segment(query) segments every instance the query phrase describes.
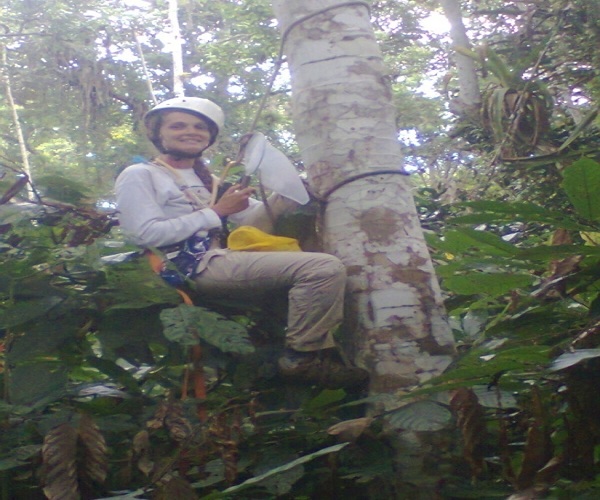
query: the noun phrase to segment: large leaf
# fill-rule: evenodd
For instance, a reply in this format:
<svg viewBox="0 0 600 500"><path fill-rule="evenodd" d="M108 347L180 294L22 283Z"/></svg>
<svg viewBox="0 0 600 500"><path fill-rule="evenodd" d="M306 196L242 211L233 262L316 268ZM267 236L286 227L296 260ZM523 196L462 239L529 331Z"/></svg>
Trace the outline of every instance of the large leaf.
<svg viewBox="0 0 600 500"><path fill-rule="evenodd" d="M473 213L452 218L449 222L461 224L487 224L503 222L513 223L517 221L528 222L536 222L548 224L567 229L578 230L590 230L591 228L568 217L564 213L546 209L535 204L519 202L479 201L470 202L457 204L457 206L469 208Z"/></svg>
<svg viewBox="0 0 600 500"><path fill-rule="evenodd" d="M140 389L137 381L133 375L110 359L106 359L93 356L89 356L85 359L90 365L120 383L130 391L138 393ZM96 395L101 395L97 393Z"/></svg>
<svg viewBox="0 0 600 500"><path fill-rule="evenodd" d="M60 395L64 391L68 371L71 366L67 366L67 362L73 358L59 358L60 351L77 337L81 318L74 314L67 316L63 316L44 321L32 322L25 332L14 335L10 348L6 353L7 365L11 367L10 375L7 386L11 403L16 404L31 404L41 400Z"/></svg>
<svg viewBox="0 0 600 500"><path fill-rule="evenodd" d="M450 411L441 405L432 401L425 400L408 404L393 412L389 417L389 423L394 429L398 429L414 431L436 431L447 427L452 418Z"/></svg>
<svg viewBox="0 0 600 500"><path fill-rule="evenodd" d="M600 357L600 349L581 349L573 352L564 353L554 360L549 368L550 371L559 371L576 365L583 361L595 358Z"/></svg>
<svg viewBox="0 0 600 500"><path fill-rule="evenodd" d="M37 299L18 301L13 305L4 309L0 310L0 328L11 328L17 325L23 324L39 317L45 314L51 309L64 300L63 296L52 295Z"/></svg>
<svg viewBox="0 0 600 500"><path fill-rule="evenodd" d="M256 485L267 479L274 477L274 476L291 470L298 466L311 461L321 456L338 452L350 443L342 443L322 449L310 454L297 459L278 467L258 476L249 479L238 485L233 486L221 492L217 492L201 498L206 500L210 499L225 498L229 498L233 493L237 493L251 486Z"/></svg>
<svg viewBox="0 0 600 500"><path fill-rule="evenodd" d="M96 423L92 419L89 415L82 415L79 423L78 434L78 444L79 450L78 455L79 465L79 469L82 479L86 483L96 483L103 484L106 479L108 470L108 458L106 442Z"/></svg>
<svg viewBox="0 0 600 500"><path fill-rule="evenodd" d="M134 309L112 309L101 317L96 335L102 344L103 358L117 359L121 357L135 364L144 363L152 363L154 359L149 349L149 344L168 345L163 334L159 314L159 309L155 307L148 307L142 310Z"/></svg>
<svg viewBox="0 0 600 500"><path fill-rule="evenodd" d="M45 195L55 200L73 204L77 204L85 200L89 195L89 191L88 187L81 183L70 178L60 176L56 174L52 174L35 178L36 186L42 188Z"/></svg>
<svg viewBox="0 0 600 500"><path fill-rule="evenodd" d="M69 423L64 423L51 430L45 437L42 451L45 474L44 492L47 498L51 500L80 498L77 471L77 430Z"/></svg>
<svg viewBox="0 0 600 500"><path fill-rule="evenodd" d="M154 304L178 304L181 300L175 288L166 284L162 279L151 270L145 258L141 257L113 265L105 266L106 284L103 288L103 292L110 298L111 304L110 309L138 309L147 307Z"/></svg>
<svg viewBox="0 0 600 500"><path fill-rule="evenodd" d="M592 159L586 158L577 161L563 172L563 181L561 185L579 214L584 218L595 221L600 221L600 164Z"/></svg>
<svg viewBox="0 0 600 500"><path fill-rule="evenodd" d="M5 471L14 468L22 466L28 463L30 459L39 453L41 449L41 445L36 444L34 445L27 445L12 449L5 455L0 458L0 471Z"/></svg>
<svg viewBox="0 0 600 500"><path fill-rule="evenodd" d="M522 250L518 253L518 257L525 259L548 260L556 260L575 255L600 256L600 247L585 245L541 245L534 247Z"/></svg>
<svg viewBox="0 0 600 500"><path fill-rule="evenodd" d="M537 370L548 363L548 354L551 350L549 346L535 345L528 345L523 347L512 348L503 350L487 349L472 350L460 361L458 366L435 378L432 382L438 386L446 382L457 382L465 386L488 384L499 374L513 371L518 372Z"/></svg>
<svg viewBox="0 0 600 500"><path fill-rule="evenodd" d="M68 371L66 367L60 366L56 363L49 363L38 362L34 363L18 365L10 371L8 390L10 401L15 404L22 405L28 405L43 401L50 402L58 399L65 393L65 389L68 379Z"/></svg>
<svg viewBox="0 0 600 500"><path fill-rule="evenodd" d="M465 295L471 295L480 294L492 297L496 297L510 292L516 289L527 287L533 283L534 278L527 274L497 273L482 273L474 272L467 275L462 275L450 277L444 280L444 287L458 294Z"/></svg>
<svg viewBox="0 0 600 500"><path fill-rule="evenodd" d="M473 386L472 389L473 393L477 396L479 402L482 406L490 408L517 408L518 406L515 396L510 392L501 390L496 387L480 386Z"/></svg>
<svg viewBox="0 0 600 500"><path fill-rule="evenodd" d="M465 228L456 230L452 230L445 233L441 249L456 254L472 250L476 250L495 255L509 255L514 254L518 251L514 246L506 242L496 235L492 233Z"/></svg>
<svg viewBox="0 0 600 500"><path fill-rule="evenodd" d="M246 330L243 326L203 307L182 304L177 307L163 310L160 315L164 328L164 336L171 341L180 343L184 345L196 345L200 339L223 351L241 354L247 354L254 351Z"/></svg>

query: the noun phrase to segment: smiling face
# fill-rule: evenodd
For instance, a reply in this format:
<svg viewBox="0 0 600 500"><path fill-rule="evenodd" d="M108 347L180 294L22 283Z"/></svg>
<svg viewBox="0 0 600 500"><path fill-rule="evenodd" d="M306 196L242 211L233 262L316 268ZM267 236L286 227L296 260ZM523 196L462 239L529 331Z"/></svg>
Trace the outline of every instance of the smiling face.
<svg viewBox="0 0 600 500"><path fill-rule="evenodd" d="M159 137L162 149L165 153L176 157L185 158L194 158L200 156L203 151L211 144L211 133L209 125L205 120L196 115L179 111L171 111L163 115L159 133Z"/></svg>

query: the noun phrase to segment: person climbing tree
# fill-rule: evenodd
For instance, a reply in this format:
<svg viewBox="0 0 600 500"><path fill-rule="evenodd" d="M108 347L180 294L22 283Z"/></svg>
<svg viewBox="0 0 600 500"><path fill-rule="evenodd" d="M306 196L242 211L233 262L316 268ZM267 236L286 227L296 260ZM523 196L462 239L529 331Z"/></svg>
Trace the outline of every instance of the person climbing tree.
<svg viewBox="0 0 600 500"><path fill-rule="evenodd" d="M146 134L159 152L155 158L126 167L116 180L116 193L120 224L127 238L141 247L159 250L171 264L162 270L163 277L170 281L178 275L193 280L197 291L213 298L240 298L286 289L288 294L288 317L284 352L277 362L282 377L332 388L362 386L369 379L366 370L346 364L339 354L332 334L342 321L346 271L341 261L332 255L314 252L289 251L247 252L221 248L223 217L235 224L252 224L265 209L264 204L252 197L255 188L234 184L217 198L213 194L216 181L201 158L204 151L214 143L224 123L223 109L210 100L194 97L179 97L159 103L145 115ZM295 205L276 194L268 199L280 211Z"/></svg>

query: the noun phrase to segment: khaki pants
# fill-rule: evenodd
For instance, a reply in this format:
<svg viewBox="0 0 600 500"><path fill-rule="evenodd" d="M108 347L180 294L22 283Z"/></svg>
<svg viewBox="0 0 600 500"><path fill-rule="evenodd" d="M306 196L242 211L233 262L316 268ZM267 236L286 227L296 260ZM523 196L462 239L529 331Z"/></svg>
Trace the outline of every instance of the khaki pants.
<svg viewBox="0 0 600 500"><path fill-rule="evenodd" d="M299 351L312 351L335 347L331 331L341 323L343 315L343 306L346 277L345 267L339 259L328 254L305 252L251 252L220 250L213 250L205 255L198 269L200 273L193 277L199 292L215 298L228 298L250 296L280 290L287 290L289 302L286 346Z"/></svg>

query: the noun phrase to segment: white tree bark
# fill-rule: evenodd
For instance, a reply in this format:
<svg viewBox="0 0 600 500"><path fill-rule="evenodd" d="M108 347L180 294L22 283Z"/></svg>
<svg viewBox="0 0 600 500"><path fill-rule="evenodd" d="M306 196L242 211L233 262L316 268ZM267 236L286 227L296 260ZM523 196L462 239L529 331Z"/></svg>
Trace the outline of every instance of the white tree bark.
<svg viewBox="0 0 600 500"><path fill-rule="evenodd" d="M395 124L395 113L381 55L370 24L368 3L359 1L341 3L337 0L274 0L273 4L283 35L284 49L291 73L293 115L297 139L313 191L321 198L327 198L322 219L322 231L324 250L341 258L348 268L348 329L353 330L357 364L371 370L371 392L401 393L442 372L449 365L454 353L454 343L446 318L439 287L416 213L408 177L402 174L402 164Z"/></svg>
<svg viewBox="0 0 600 500"><path fill-rule="evenodd" d="M168 9L171 32L171 37L170 41L172 49L173 73L173 92L176 97L184 97L185 93L184 86L184 73L183 64L182 43L180 26L178 16L178 0L168 0Z"/></svg>
<svg viewBox="0 0 600 500"><path fill-rule="evenodd" d="M16 135L19 146L23 168L23 172L27 175L29 182L27 185L27 196L29 200L34 200L34 194L31 185L32 179L29 161L29 153L27 149L19 115L16 104L13 97L11 81L8 64L6 46L0 46L1 58L0 75L4 83L8 104L12 117Z"/></svg>
<svg viewBox="0 0 600 500"><path fill-rule="evenodd" d="M467 56L456 50L458 48L471 49L471 44L466 32L462 17L461 9L459 0L439 0L447 19L450 24L450 35L455 52L454 57L459 85L459 97L454 103L454 112L458 114L472 117L478 119L481 105L481 96L475 62L472 58Z"/></svg>

